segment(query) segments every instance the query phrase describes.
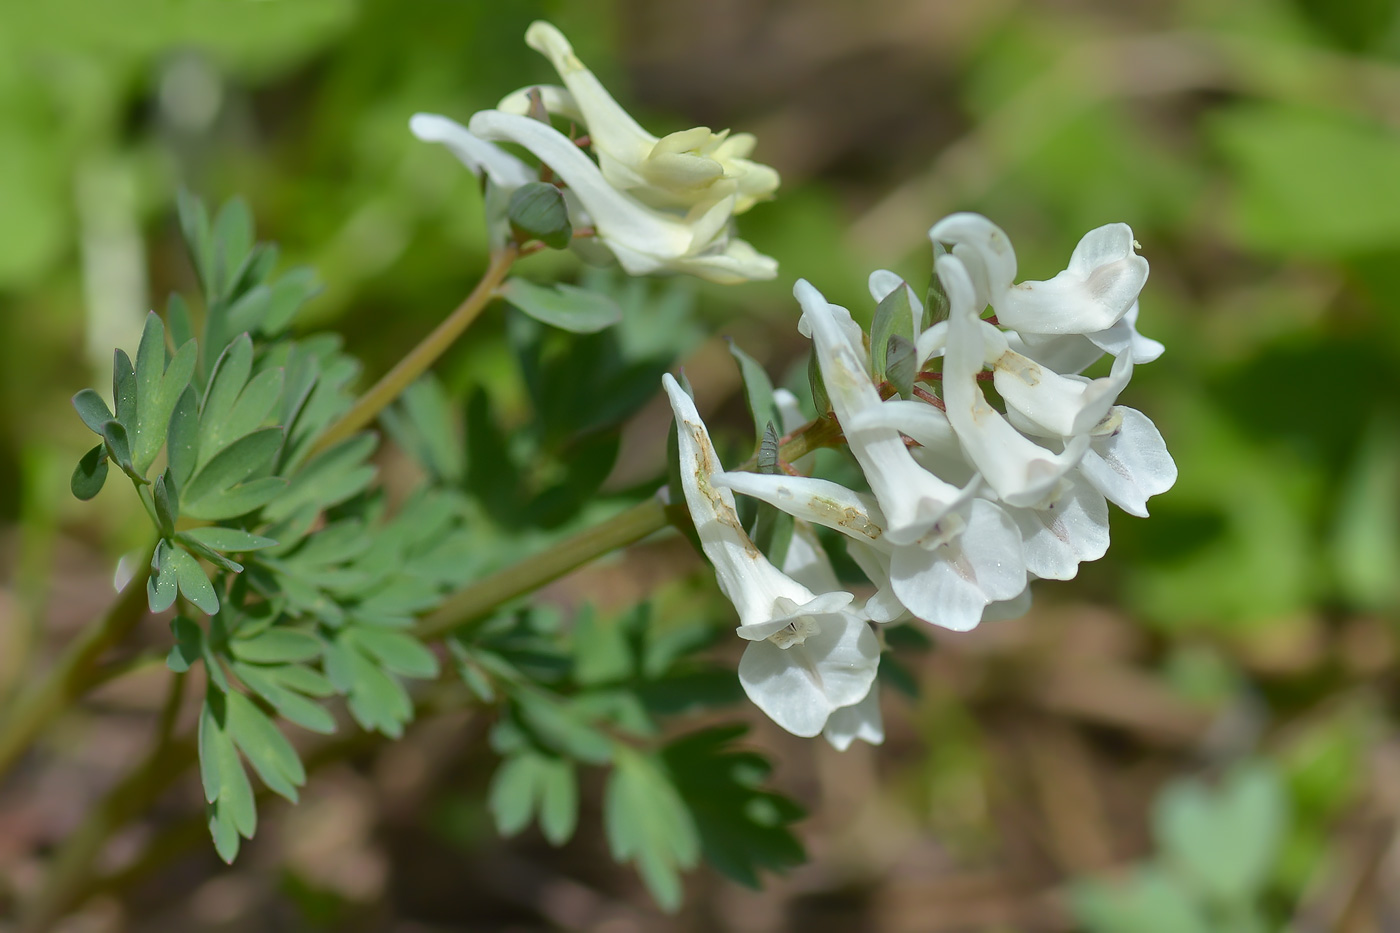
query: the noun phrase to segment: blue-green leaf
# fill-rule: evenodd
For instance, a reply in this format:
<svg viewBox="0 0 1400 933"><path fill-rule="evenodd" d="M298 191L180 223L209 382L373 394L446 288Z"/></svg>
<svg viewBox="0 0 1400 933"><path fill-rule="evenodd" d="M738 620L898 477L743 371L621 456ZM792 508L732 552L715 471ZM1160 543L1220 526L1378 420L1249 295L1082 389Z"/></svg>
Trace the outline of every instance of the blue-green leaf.
<svg viewBox="0 0 1400 933"><path fill-rule="evenodd" d="M276 546L278 542L271 538L232 528L217 526L206 526L188 530L180 533L179 537L192 539L209 548L219 551L231 553L243 553Z"/></svg>
<svg viewBox="0 0 1400 933"><path fill-rule="evenodd" d="M92 499L100 492L104 485L109 472L107 446L102 443L89 450L79 461L72 474L70 481L70 489L75 497L84 501Z"/></svg>
<svg viewBox="0 0 1400 933"><path fill-rule="evenodd" d="M614 858L620 862L633 862L658 904L668 912L675 912L680 906L682 894L679 871L695 866L700 852L699 838L692 817L665 771L652 759L620 745L605 792L604 815L608 842Z"/></svg>
<svg viewBox="0 0 1400 933"><path fill-rule="evenodd" d="M233 638L229 644L230 650L241 660L258 663L288 663L310 660L320 657L322 650L322 642L312 634L300 630L282 627L271 627L250 638Z"/></svg>
<svg viewBox="0 0 1400 933"><path fill-rule="evenodd" d="M207 575L196 559L180 548L171 548L163 565L164 567L173 569L181 594L188 600L208 615L216 615L219 610L219 599Z"/></svg>
<svg viewBox="0 0 1400 933"><path fill-rule="evenodd" d="M269 468L282 442L283 434L281 428L267 428L238 439L210 459L187 486L182 496L182 506L185 513L193 518L215 521L236 517L268 503L285 489L287 481L276 477L265 477L249 480L252 475Z"/></svg>
<svg viewBox="0 0 1400 933"><path fill-rule="evenodd" d="M520 278L511 278L498 290L498 294L512 305L531 317L543 323L576 333L594 333L619 322L622 316L621 308L610 296L565 284L557 284L551 287L541 286Z"/></svg>
<svg viewBox="0 0 1400 933"><path fill-rule="evenodd" d="M91 430L99 435L103 434L103 426L106 422L114 420L114 416L98 392L90 388L85 388L74 395L72 399L73 406L86 426Z"/></svg>
<svg viewBox="0 0 1400 933"><path fill-rule="evenodd" d="M296 788L305 783L306 776L304 768L294 748L278 729L248 698L237 692L227 694L227 733L247 758L268 788L294 803L298 800Z"/></svg>

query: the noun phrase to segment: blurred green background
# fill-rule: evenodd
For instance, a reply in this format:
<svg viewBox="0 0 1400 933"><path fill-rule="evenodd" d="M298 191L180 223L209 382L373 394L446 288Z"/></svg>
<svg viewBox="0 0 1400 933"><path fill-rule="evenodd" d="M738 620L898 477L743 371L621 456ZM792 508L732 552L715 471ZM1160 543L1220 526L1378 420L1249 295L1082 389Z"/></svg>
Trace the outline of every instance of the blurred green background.
<svg viewBox="0 0 1400 933"><path fill-rule="evenodd" d="M1400 766L1395 659L1400 586L1400 6L1393 1L943 2L476 3L436 0L51 0L0 9L0 678L36 623L54 641L104 602L112 561L140 541L135 501L110 492L85 505L67 495L68 470L88 444L68 397L109 377L112 346L134 347L144 311L192 283L173 213L179 185L215 202L240 193L288 261L313 264L327 286L303 326L338 329L372 375L385 370L463 296L485 264L479 197L470 176L443 150L413 140L406 122L418 110L464 119L519 86L555 77L521 39L532 18L551 18L619 99L654 133L703 124L757 133L756 157L783 173L780 197L740 218L742 235L782 264L773 284L696 288L702 321L686 368L706 411L746 432L737 377L714 334L730 334L780 376L802 361L790 284L806 276L833 300L869 315L864 276L889 266L920 286L929 276L927 227L951 210L980 210L1010 233L1025 279L1053 276L1087 228L1129 222L1152 266L1139 326L1168 347L1161 361L1139 368L1123 400L1156 420L1181 470L1146 522L1115 513L1111 552L1072 583L1042 587L1032 617L952 640L910 664L922 694L889 703L890 744L840 759L760 731L789 767L778 775L809 807L813 865L757 896L702 877L690 900L719 894L685 921L662 921L626 877L581 881L580 852L506 849L521 877L555 879L554 901L471 884L481 901L454 914L417 904L394 881L406 819L383 795L351 793L378 773L372 761L338 779L361 808L364 883L316 875L270 841L261 861L222 875L209 866L156 902L187 929L265 929L266 910L290 911L287 929L556 928L695 929L1102 930L1392 929L1400 920ZM1245 758L1277 777L1287 794L1255 838L1279 839L1249 892L1256 915L1208 928L1159 905L1185 896L1155 876L1103 897L1077 880L1150 857L1178 858L1159 789L1176 775L1214 775ZM500 314L488 315L437 370L456 398L481 385L515 419L529 417ZM416 812L470 853L495 852L469 791L492 764L467 757ZM633 481L661 467L664 423L652 409L639 422L623 473ZM528 261L527 274L573 276L571 258L545 254ZM672 554L663 580L694 572L693 560ZM433 906L465 881L444 871ZM25 860L0 849L0 871L23 871ZM130 897L110 916L145 917ZM343 906L376 904L352 926Z"/></svg>

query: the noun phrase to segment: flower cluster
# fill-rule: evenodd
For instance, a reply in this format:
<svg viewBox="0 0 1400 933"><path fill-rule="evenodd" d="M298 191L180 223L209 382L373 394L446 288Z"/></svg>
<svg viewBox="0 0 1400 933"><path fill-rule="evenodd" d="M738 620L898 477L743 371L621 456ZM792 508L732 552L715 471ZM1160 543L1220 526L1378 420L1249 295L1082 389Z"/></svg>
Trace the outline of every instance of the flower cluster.
<svg viewBox="0 0 1400 933"><path fill-rule="evenodd" d="M773 473L724 472L689 397L670 379L665 383L677 419L683 489L702 544L740 618L739 635L751 641L738 670L749 697L780 725L799 736L824 733L838 746L882 737L874 684L880 649L872 627L916 618L959 632L988 619L1021 615L1029 605L1029 581L1073 578L1080 562L1102 557L1109 543L1107 502L1144 517L1147 499L1173 485L1177 469L1152 421L1134 409L1115 404L1137 364L1154 360L1164 348L1136 330L1137 298L1149 271L1126 224L1106 225L1083 236L1065 270L1050 280L1015 283L1016 256L1004 232L982 216L952 214L931 228L942 319L933 322L907 283L883 269L870 276L870 292L880 306L868 337L846 309L831 304L805 279L795 286L803 333L810 336L833 416L870 489L856 490L791 469ZM743 531L733 505L736 491L771 504L794 517L796 532L781 569L773 566ZM811 529L817 524L835 530L875 589L863 603L840 587ZM1079 374L1108 353L1114 358L1107 375L1091 379ZM982 387L989 381L1003 406L993 406Z"/></svg>
<svg viewBox="0 0 1400 933"><path fill-rule="evenodd" d="M598 244L631 275L678 271L725 284L775 277L777 263L732 234L734 217L774 194L780 180L774 169L748 159L756 140L749 134L714 133L702 126L657 138L638 125L582 63L558 28L538 20L527 29L526 43L550 59L564 86L531 86L508 95L496 108L474 113L466 127L441 115L419 114L411 118L411 129L420 139L445 144L470 170L486 179L488 211L500 214L512 191L543 178L562 185L573 229L594 231L592 242L575 240L575 248L588 258L599 257ZM548 170L546 175L501 147L501 143L517 144ZM553 127L550 117L572 122L584 136L572 137ZM502 240L504 224L497 222L493 235ZM597 162L585 155L583 145L593 149Z"/></svg>

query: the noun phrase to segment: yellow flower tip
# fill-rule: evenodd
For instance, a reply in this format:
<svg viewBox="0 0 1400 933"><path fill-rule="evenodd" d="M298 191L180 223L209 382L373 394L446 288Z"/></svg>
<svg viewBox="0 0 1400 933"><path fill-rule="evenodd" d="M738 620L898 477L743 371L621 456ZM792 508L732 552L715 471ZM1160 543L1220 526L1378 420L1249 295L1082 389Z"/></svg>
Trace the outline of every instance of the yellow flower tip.
<svg viewBox="0 0 1400 933"><path fill-rule="evenodd" d="M575 54L570 43L560 30L547 21L536 20L528 28L525 35L527 45L546 56L562 76L569 72L588 70Z"/></svg>

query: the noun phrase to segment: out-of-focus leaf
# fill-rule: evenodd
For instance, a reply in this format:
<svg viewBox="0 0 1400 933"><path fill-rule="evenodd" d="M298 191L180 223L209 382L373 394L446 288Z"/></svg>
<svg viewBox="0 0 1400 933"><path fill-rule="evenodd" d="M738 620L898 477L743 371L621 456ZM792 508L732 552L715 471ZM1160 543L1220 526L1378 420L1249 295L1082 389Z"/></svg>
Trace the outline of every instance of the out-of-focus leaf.
<svg viewBox="0 0 1400 933"><path fill-rule="evenodd" d="M700 841L694 821L671 778L657 760L619 746L605 792L604 817L609 845L614 858L620 862L633 862L657 903L668 912L675 912L680 906L682 894L679 872L695 866L700 854Z"/></svg>
<svg viewBox="0 0 1400 933"><path fill-rule="evenodd" d="M107 448L105 444L99 444L87 452L79 461L74 470L70 480L70 487L74 496L80 500L90 500L100 492L104 485L109 472Z"/></svg>
<svg viewBox="0 0 1400 933"><path fill-rule="evenodd" d="M1154 831L1166 855L1199 890L1226 903L1244 902L1259 892L1276 857L1287 824L1288 809L1280 776L1270 765L1260 762L1241 764L1214 790L1197 781L1182 781L1169 786L1158 799L1154 814Z"/></svg>
<svg viewBox="0 0 1400 933"><path fill-rule="evenodd" d="M1119 881L1082 880L1072 888L1070 901L1074 914L1094 933L1224 933L1210 923L1189 892L1170 875L1154 866L1138 870L1132 877Z"/></svg>
<svg viewBox="0 0 1400 933"><path fill-rule="evenodd" d="M743 725L713 727L681 738L664 748L662 758L692 816L706 861L731 879L755 889L760 885L759 870L780 871L801 864L806 857L802 846L789 827L804 815L802 809L790 800L759 786L772 768L763 757L755 753L735 750L731 744L747 730Z"/></svg>
<svg viewBox="0 0 1400 933"><path fill-rule="evenodd" d="M1236 171L1235 225L1245 243L1257 249L1289 255L1336 257L1394 248L1400 244L1400 214L1392 207L1400 201L1400 134L1389 128L1330 113L1283 104L1236 106L1218 114L1211 125L1216 140Z"/></svg>
<svg viewBox="0 0 1400 933"><path fill-rule="evenodd" d="M602 330L621 320L622 312L617 303L607 295L562 283L549 287L541 286L517 277L508 280L498 291L499 295L513 306L535 319L552 326L576 333L587 334Z"/></svg>

